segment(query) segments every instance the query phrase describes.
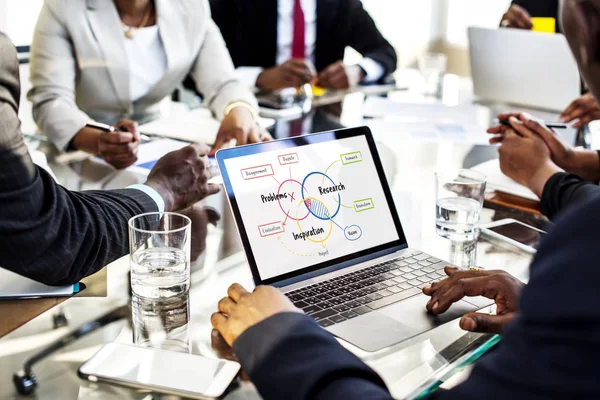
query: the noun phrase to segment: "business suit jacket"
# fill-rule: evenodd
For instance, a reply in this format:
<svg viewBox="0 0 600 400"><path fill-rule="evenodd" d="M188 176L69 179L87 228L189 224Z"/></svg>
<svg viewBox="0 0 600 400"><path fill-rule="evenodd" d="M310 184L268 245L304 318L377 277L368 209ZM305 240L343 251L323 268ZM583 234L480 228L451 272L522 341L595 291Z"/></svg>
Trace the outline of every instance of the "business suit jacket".
<svg viewBox="0 0 600 400"><path fill-rule="evenodd" d="M48 135L59 148L64 149L76 133L91 119L107 123L114 123L121 118L145 119L158 112L158 102L172 93L188 74L192 76L197 88L204 96L205 100L217 117L221 118L227 105L240 99L254 105L255 99L249 89L239 82L220 32L211 19L208 0L155 0L158 27L167 57L168 71L149 93L132 104L129 92L129 74L124 35L118 13L112 0L46 0L38 19L31 48L31 80L33 87L27 96L33 103L34 118L41 130Z"/></svg>
<svg viewBox="0 0 600 400"><path fill-rule="evenodd" d="M386 75L396 70L397 60L396 53L388 41L382 36L371 17L364 9L360 0L317 0L316 18L315 68L320 71L335 62L343 59L346 46L350 46L366 57L372 58L383 66ZM276 65L277 40L278 0L210 0L214 21L220 28L236 67L249 66L268 68Z"/></svg>
<svg viewBox="0 0 600 400"><path fill-rule="evenodd" d="M560 0L515 0L511 3L521 6L529 13L531 17L548 17L555 18L556 22L556 28L557 32L561 33L561 28L559 18L559 14Z"/></svg>
<svg viewBox="0 0 600 400"><path fill-rule="evenodd" d="M519 317L507 328L500 344L477 362L468 380L449 391L436 393L432 398L444 400L527 400L600 399L600 382L597 363L600 355L600 293L597 286L600 281L600 233L600 197L596 195L589 201L572 208L560 217L543 241L531 267L530 281L521 293ZM310 398L318 400L391 399L390 395L381 379L361 361L342 347L330 334L320 328L310 317L295 313L284 313L272 317L247 330L234 343L234 350L242 365L265 400L276 399L297 400Z"/></svg>
<svg viewBox="0 0 600 400"><path fill-rule="evenodd" d="M130 189L110 191L71 192L56 183L52 177L43 169L34 165L22 137L18 116L18 105L20 94L19 74L16 50L8 38L0 32L0 267L50 285L73 284L83 277L99 270L108 263L128 253L128 219L144 212L158 211L156 204L149 196L138 190Z"/></svg>

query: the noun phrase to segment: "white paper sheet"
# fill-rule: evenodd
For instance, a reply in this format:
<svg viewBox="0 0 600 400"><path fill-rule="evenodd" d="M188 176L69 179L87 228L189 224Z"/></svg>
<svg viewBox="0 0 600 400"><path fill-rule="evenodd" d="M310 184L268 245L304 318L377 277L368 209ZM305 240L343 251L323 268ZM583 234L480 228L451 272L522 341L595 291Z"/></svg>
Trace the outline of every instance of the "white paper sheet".
<svg viewBox="0 0 600 400"><path fill-rule="evenodd" d="M214 143L217 134L220 126L220 122L212 117L210 110L204 107L200 107L193 110L182 113L177 113L142 125L138 128L141 133L177 139L192 142L198 141L210 144ZM273 119L265 118L259 118L259 125L265 128L273 126L275 122Z"/></svg>
<svg viewBox="0 0 600 400"><path fill-rule="evenodd" d="M445 142L466 143L476 145L489 145L489 136L486 132L486 128L476 124L465 124L449 122L406 122L383 119L368 119L363 122L371 128L375 138L384 142L390 142L406 140L411 140L436 143Z"/></svg>
<svg viewBox="0 0 600 400"><path fill-rule="evenodd" d="M41 297L55 297L70 296L75 292L79 291L79 284L62 287L51 287L21 276L10 271L0 268L0 299L5 298Z"/></svg>
<svg viewBox="0 0 600 400"><path fill-rule="evenodd" d="M539 201L539 199L535 194L535 193L528 188L516 182L501 172L498 158L494 159L475 166L471 169L482 173L487 176L487 188L532 200Z"/></svg>
<svg viewBox="0 0 600 400"><path fill-rule="evenodd" d="M476 124L482 122L482 117L487 117L487 114L482 116L480 114L488 112L480 106L472 104L453 106L448 106L440 104L403 103L391 100L383 97L370 96L366 99L363 112L365 117L370 118L392 118L404 122L421 122L425 121L430 122L434 121L438 122L468 124Z"/></svg>

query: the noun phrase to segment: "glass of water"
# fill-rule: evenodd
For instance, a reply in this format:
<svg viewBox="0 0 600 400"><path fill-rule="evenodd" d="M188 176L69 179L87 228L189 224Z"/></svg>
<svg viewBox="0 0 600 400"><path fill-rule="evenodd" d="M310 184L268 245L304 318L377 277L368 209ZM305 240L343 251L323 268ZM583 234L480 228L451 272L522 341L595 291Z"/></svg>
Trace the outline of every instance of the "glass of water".
<svg viewBox="0 0 600 400"><path fill-rule="evenodd" d="M191 338L190 331L190 312L189 293L185 293L167 298L151 298L143 297L133 294L132 299L133 340L136 345L186 353L190 353L191 349L190 342Z"/></svg>
<svg viewBox="0 0 600 400"><path fill-rule="evenodd" d="M447 66L447 56L441 53L423 53L418 59L418 64L421 75L423 79L423 94L427 96L433 96L439 98L442 96L443 82Z"/></svg>
<svg viewBox="0 0 600 400"><path fill-rule="evenodd" d="M437 234L454 242L471 241L476 240L479 232L479 225L480 215L483 204L486 185L486 176L478 172L469 170L459 170L454 172L439 172L435 174L436 186L436 228Z"/></svg>
<svg viewBox="0 0 600 400"><path fill-rule="evenodd" d="M191 220L182 214L164 212L160 213L156 212L138 215L129 220L130 257L131 263L131 286L133 293L141 297L154 298L166 298L180 295L189 290L190 271Z"/></svg>

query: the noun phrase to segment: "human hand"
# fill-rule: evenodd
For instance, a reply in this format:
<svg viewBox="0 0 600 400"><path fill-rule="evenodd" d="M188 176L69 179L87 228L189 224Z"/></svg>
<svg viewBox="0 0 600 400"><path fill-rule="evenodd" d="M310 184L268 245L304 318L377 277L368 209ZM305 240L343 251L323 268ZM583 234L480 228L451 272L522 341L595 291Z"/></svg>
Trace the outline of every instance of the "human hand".
<svg viewBox="0 0 600 400"><path fill-rule="evenodd" d="M316 72L314 67L310 61L305 59L291 59L281 64L274 67L263 70L257 79L256 86L261 89L270 90L276 90L291 87L299 87L307 83L311 83L316 78Z"/></svg>
<svg viewBox="0 0 600 400"><path fill-rule="evenodd" d="M572 125L574 128L579 129L584 127L592 121L600 119L600 108L594 97L591 93L586 93L574 101L564 110L560 116L560 121L562 122L569 123L576 119L580 120Z"/></svg>
<svg viewBox="0 0 600 400"><path fill-rule="evenodd" d="M221 187L217 185L209 185L207 181L214 176L214 172L208 167L208 156L209 148L205 144L195 143L178 150L171 152L160 158L148 176L146 184L156 190L165 201L165 211L176 211L185 209L210 195L217 193Z"/></svg>
<svg viewBox="0 0 600 400"><path fill-rule="evenodd" d="M426 306L427 310L437 315L447 311L453 303L457 302L466 296L470 297L481 296L494 300L496 307L496 315L492 315L474 312L465 314L461 319L459 324L462 329L474 332L495 333L501 333L505 326L513 320L518 311L518 301L519 295L524 285L521 281L504 271L498 270L487 271L481 270L461 270L447 266L444 270L449 277L439 282L435 282L423 288L423 293L431 297Z"/></svg>
<svg viewBox="0 0 600 400"><path fill-rule="evenodd" d="M240 106L232 109L225 117L222 122L215 141L209 154L214 155L217 150L221 148L231 140L236 138L236 145L242 145L263 142L272 140L271 136L265 129L261 127L255 122L254 117L250 110Z"/></svg>
<svg viewBox="0 0 600 400"><path fill-rule="evenodd" d="M218 311L211 316L211 322L213 326L223 337L227 343L231 346L240 335L249 328L276 314L286 312L294 312L303 313L297 308L278 290L269 286L259 286L251 293L247 292L242 286L236 283L230 286L228 290L228 296L219 301L218 306Z"/></svg>
<svg viewBox="0 0 600 400"><path fill-rule="evenodd" d="M508 119L511 127L502 126L490 128L488 132L494 134L500 134L500 136L490 139L490 143L502 143L498 150L500 158L500 167L503 173L519 183L528 187L540 197L544 186L548 179L554 174L563 171L552 161L550 150L542 138L527 127L534 126L527 115L521 114L519 120L512 115Z"/></svg>
<svg viewBox="0 0 600 400"><path fill-rule="evenodd" d="M345 65L342 61L338 61L329 66L318 75L318 80L317 85L324 88L331 89L347 89L355 86L359 84L365 76L365 71L358 65Z"/></svg>
<svg viewBox="0 0 600 400"><path fill-rule="evenodd" d="M101 157L109 164L118 169L124 169L134 164L137 160L137 155L139 144L139 137L138 126L136 122L128 119L122 119L114 125L115 131L109 132L102 132L97 137L97 154Z"/></svg>
<svg viewBox="0 0 600 400"><path fill-rule="evenodd" d="M181 211L181 214L186 215L192 221L191 232L191 248L190 257L191 261L196 261L206 248L206 239L208 232L208 224L211 224L216 227L221 215L214 209L199 202L185 210Z"/></svg>
<svg viewBox="0 0 600 400"><path fill-rule="evenodd" d="M531 17L527 11L522 7L518 5L511 5L507 12L503 16L501 20L500 27L506 27L520 29L530 30L533 28L533 24L531 20Z"/></svg>

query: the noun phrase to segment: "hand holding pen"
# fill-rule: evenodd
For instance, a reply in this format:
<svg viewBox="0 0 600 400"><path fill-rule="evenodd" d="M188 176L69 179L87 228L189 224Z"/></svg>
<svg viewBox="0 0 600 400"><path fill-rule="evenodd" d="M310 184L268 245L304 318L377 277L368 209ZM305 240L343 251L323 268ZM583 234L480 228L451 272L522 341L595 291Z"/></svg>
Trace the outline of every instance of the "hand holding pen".
<svg viewBox="0 0 600 400"><path fill-rule="evenodd" d="M137 160L137 154L140 141L140 134L138 130L138 126L136 122L128 119L122 119L113 126L92 121L86 123L86 128L102 131L97 136L97 154L103 158L108 163L118 169L124 169L134 164Z"/></svg>

